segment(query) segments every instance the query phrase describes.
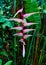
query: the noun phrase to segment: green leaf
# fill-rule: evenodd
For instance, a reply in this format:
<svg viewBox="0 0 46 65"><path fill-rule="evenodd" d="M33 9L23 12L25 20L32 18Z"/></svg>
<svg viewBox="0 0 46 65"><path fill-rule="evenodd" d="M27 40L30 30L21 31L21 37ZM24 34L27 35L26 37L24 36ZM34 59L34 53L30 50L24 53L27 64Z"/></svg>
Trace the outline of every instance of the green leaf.
<svg viewBox="0 0 46 65"><path fill-rule="evenodd" d="M0 65L2 65L2 60L0 58Z"/></svg>
<svg viewBox="0 0 46 65"><path fill-rule="evenodd" d="M0 24L1 24L5 23L6 19L4 16L0 15Z"/></svg>
<svg viewBox="0 0 46 65"><path fill-rule="evenodd" d="M11 60L7 62L3 65L12 65L12 61Z"/></svg>
<svg viewBox="0 0 46 65"><path fill-rule="evenodd" d="M1 53L1 55L8 57L8 55L6 51L4 49Z"/></svg>
<svg viewBox="0 0 46 65"><path fill-rule="evenodd" d="M39 12L38 8L38 4L37 0L23 0L25 1L24 4L25 9L25 13L38 12ZM40 13L38 14L36 14L27 18L29 19L27 20L39 23L39 25L36 25L37 29L40 29L41 22L41 18Z"/></svg>
<svg viewBox="0 0 46 65"><path fill-rule="evenodd" d="M8 21L5 21L7 22L2 25L3 27L4 30L6 27L6 26L10 28L12 28L12 24Z"/></svg>

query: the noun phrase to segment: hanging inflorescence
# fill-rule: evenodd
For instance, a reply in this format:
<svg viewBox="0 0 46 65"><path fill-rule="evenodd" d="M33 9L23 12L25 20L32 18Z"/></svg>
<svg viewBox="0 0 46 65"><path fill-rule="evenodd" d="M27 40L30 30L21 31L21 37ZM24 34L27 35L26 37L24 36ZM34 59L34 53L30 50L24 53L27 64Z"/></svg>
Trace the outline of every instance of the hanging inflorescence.
<svg viewBox="0 0 46 65"><path fill-rule="evenodd" d="M22 24L22 26L19 26L11 28L12 29L20 30L22 32L19 32L13 35L15 36L18 35L16 36L21 36L22 38L18 41L21 41L23 44L23 53L22 54L24 58L25 56L25 40L29 37L33 35L28 34L24 34L26 33L34 30L36 29L28 29L30 28L26 29L24 28L31 25L38 24L36 23L27 23L25 20L25 18L27 18L32 15L35 14L39 13L40 12L36 12L25 14L23 14L22 12L23 10L23 8L18 11L17 12L14 16L15 17L18 13L22 13L22 14L22 19L16 18L12 18L8 20L12 20L17 21L17 22Z"/></svg>

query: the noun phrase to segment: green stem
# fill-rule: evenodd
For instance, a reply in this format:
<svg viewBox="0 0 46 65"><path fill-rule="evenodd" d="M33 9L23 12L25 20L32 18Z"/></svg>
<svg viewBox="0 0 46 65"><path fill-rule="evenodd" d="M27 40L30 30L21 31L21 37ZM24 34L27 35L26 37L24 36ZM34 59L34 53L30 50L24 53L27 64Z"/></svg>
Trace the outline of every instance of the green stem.
<svg viewBox="0 0 46 65"><path fill-rule="evenodd" d="M44 50L46 45L46 39L45 41L42 49L41 52L39 60L38 65L42 65L42 61L44 57L44 52L42 50Z"/></svg>
<svg viewBox="0 0 46 65"><path fill-rule="evenodd" d="M33 35L32 40L30 45L28 54L27 58L26 63L25 65L29 64L28 63L28 59L30 54L30 52L32 48L32 44L34 37L34 36L36 32L36 30Z"/></svg>
<svg viewBox="0 0 46 65"><path fill-rule="evenodd" d="M16 46L15 48L16 42L16 37L14 37L14 44L13 45L14 49L12 50L14 50L13 55L14 53L14 58L13 65L16 65L16 49L15 51Z"/></svg>

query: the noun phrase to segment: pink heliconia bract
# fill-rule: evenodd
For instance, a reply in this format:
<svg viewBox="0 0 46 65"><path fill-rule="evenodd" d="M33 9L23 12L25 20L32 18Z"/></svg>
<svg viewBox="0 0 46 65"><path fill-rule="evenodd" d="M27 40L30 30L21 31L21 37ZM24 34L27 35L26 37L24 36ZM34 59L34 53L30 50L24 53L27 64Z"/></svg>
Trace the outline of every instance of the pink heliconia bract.
<svg viewBox="0 0 46 65"><path fill-rule="evenodd" d="M22 30L24 28L17 26L19 27L14 27L10 29L13 29Z"/></svg>
<svg viewBox="0 0 46 65"><path fill-rule="evenodd" d="M28 26L33 25L38 23L24 23L24 26Z"/></svg>
<svg viewBox="0 0 46 65"><path fill-rule="evenodd" d="M19 13L23 11L23 8L19 9L21 10L18 10L14 16L14 17Z"/></svg>
<svg viewBox="0 0 46 65"><path fill-rule="evenodd" d="M25 46L23 44L23 53L22 54L24 59L25 55Z"/></svg>
<svg viewBox="0 0 46 65"><path fill-rule="evenodd" d="M19 36L23 36L23 33L19 32L19 33L14 34L15 37L15 35Z"/></svg>
<svg viewBox="0 0 46 65"><path fill-rule="evenodd" d="M32 13L24 14L23 17L26 18L27 18L32 15L40 13L38 12L34 12Z"/></svg>
<svg viewBox="0 0 46 65"><path fill-rule="evenodd" d="M22 37L22 39L18 40L24 44L22 45L25 45L25 41L23 39Z"/></svg>
<svg viewBox="0 0 46 65"><path fill-rule="evenodd" d="M26 33L34 30L36 29L24 29L23 32Z"/></svg>
<svg viewBox="0 0 46 65"><path fill-rule="evenodd" d="M29 37L33 35L30 35L26 34L25 36L24 34L24 39L28 38Z"/></svg>
<svg viewBox="0 0 46 65"><path fill-rule="evenodd" d="M23 20L18 18L11 18L7 20L13 20L19 22L17 23L23 22Z"/></svg>

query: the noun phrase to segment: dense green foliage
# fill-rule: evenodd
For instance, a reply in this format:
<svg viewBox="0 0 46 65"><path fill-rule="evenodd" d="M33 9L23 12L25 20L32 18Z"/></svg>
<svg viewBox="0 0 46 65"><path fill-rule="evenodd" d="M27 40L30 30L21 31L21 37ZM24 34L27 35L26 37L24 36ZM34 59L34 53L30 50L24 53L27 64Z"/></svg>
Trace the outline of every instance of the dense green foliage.
<svg viewBox="0 0 46 65"><path fill-rule="evenodd" d="M10 0L0 0L0 65L46 65L46 0L12 0L14 1ZM14 18L22 18L21 15L21 13L20 13L15 17L14 16L17 11L22 8L22 5L24 9L23 12L25 14L35 12L40 12L42 13L35 14L29 17L24 19L25 22L29 22L32 23L30 22L37 23L37 25L33 25L25 28L32 28L37 29L33 32L29 32L29 34L33 34L31 35L33 36L27 39L26 40L26 46L25 44L26 49L25 53L26 53L25 57L23 59L22 54L22 43L18 40L22 37L15 36L12 34L16 34L14 33L19 32L17 29L17 31L13 29L12 31L12 28L16 26L20 26L23 24L19 24L17 21L11 20L8 19Z"/></svg>

